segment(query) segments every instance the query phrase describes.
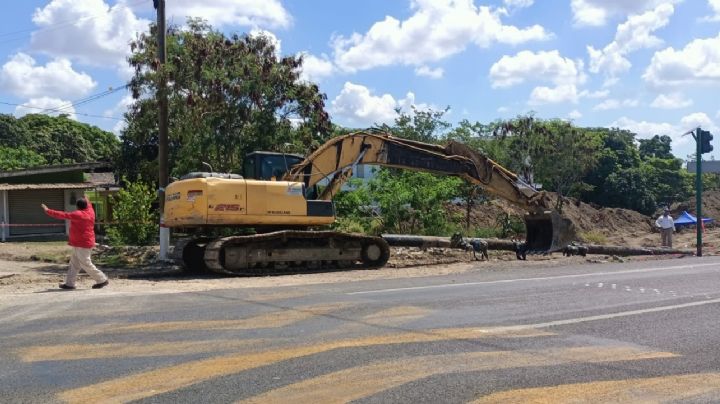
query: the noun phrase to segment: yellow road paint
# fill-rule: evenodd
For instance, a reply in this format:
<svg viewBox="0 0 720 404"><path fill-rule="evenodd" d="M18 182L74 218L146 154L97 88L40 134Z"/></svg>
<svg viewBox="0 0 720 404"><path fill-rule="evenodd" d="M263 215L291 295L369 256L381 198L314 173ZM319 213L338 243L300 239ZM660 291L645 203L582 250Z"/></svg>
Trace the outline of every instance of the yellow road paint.
<svg viewBox="0 0 720 404"><path fill-rule="evenodd" d="M19 349L18 355L22 361L27 362L71 360L112 358L150 357L163 356L186 355L211 352L218 352L231 350L235 353L238 349L256 346L266 341L253 338L252 340L217 340L195 341L178 341L162 343L126 344L121 343L101 344L78 344L47 346L36 346Z"/></svg>
<svg viewBox="0 0 720 404"><path fill-rule="evenodd" d="M650 403L679 401L710 393L717 395L720 391L720 373L678 375L650 378L570 384L551 387L522 389L495 393L479 398L473 404L496 403L529 403L533 404L568 403L621 403L625 402L640 403Z"/></svg>
<svg viewBox="0 0 720 404"><path fill-rule="evenodd" d="M290 397L293 404L342 403L363 398L409 382L437 374L491 370L524 367L553 366L575 362L594 363L673 357L673 353L653 352L631 347L577 347L530 351L501 351L425 356L379 363L343 370L293 384L241 401L240 404L286 402Z"/></svg>
<svg viewBox="0 0 720 404"><path fill-rule="evenodd" d="M392 325L400 323L406 323L413 320L421 318L429 314L431 311L425 308L413 306L398 306L386 310L382 310L362 318L362 322L371 324L382 325Z"/></svg>
<svg viewBox="0 0 720 404"><path fill-rule="evenodd" d="M522 330L499 333L492 332L480 334L475 327L471 328L433 330L341 340L307 346L286 348L250 354L236 354L195 361L136 374L88 386L70 390L60 393L59 398L69 403L85 403L96 402L108 403L125 402L153 396L175 390L211 379L269 365L283 361L337 349L382 345L483 338L491 336L498 337L533 337L555 335L551 333L537 330Z"/></svg>
<svg viewBox="0 0 720 404"><path fill-rule="evenodd" d="M262 314L244 319L230 320L191 321L179 321L144 323L120 326L103 327L102 332L107 333L140 332L167 332L197 330L234 330L284 327L300 321L320 315L324 315L350 306L351 304L339 303L337 304L285 309L278 311Z"/></svg>

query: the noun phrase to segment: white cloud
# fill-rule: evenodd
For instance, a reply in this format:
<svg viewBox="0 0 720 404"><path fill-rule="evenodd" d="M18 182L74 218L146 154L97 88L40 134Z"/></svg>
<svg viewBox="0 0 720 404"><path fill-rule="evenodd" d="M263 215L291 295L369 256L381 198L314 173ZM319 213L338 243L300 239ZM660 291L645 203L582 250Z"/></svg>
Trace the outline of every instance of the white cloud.
<svg viewBox="0 0 720 404"><path fill-rule="evenodd" d="M649 139L656 135L668 135L672 140L672 148L676 155L678 155L678 149L685 147L686 152L693 152L686 148L690 145L691 137L681 135L687 131L680 126L669 123L662 122L636 121L630 118L622 117L608 125L608 126L627 130L637 134L639 139Z"/></svg>
<svg viewBox="0 0 720 404"><path fill-rule="evenodd" d="M689 43L680 51L670 47L655 53L648 67L643 75L643 79L650 84L657 87L666 86L677 86L693 84L720 84L720 33L717 37L704 39L696 39Z"/></svg>
<svg viewBox="0 0 720 404"><path fill-rule="evenodd" d="M274 47L275 51L275 55L278 59L282 56L281 48L282 50L281 42L273 32L265 30L259 29L253 29L248 33L252 37L261 37L259 36L265 37Z"/></svg>
<svg viewBox="0 0 720 404"><path fill-rule="evenodd" d="M29 114L44 114L54 116L62 114L68 115L70 119L76 119L74 107L71 106L72 102L57 98L47 97L40 97L38 98L33 98L21 105L16 107L15 111L15 115L19 117Z"/></svg>
<svg viewBox="0 0 720 404"><path fill-rule="evenodd" d="M120 100L113 108L104 111L103 115L107 117L117 117L122 118L127 111L130 106L135 102L131 94L126 94ZM127 123L124 119L118 121L114 126L112 130L113 133L119 136L123 130L127 127Z"/></svg>
<svg viewBox="0 0 720 404"><path fill-rule="evenodd" d="M493 88L510 87L527 81L541 79L552 82L557 85L584 83L585 77L582 71L583 66L581 61L576 62L568 58L562 57L557 50L533 52L525 50L518 53L514 56L504 56L490 68L490 76Z"/></svg>
<svg viewBox="0 0 720 404"><path fill-rule="evenodd" d="M173 0L167 2L167 15L180 23L184 23L187 16L204 18L213 26L243 26L256 28L260 27L275 28L288 28L292 23L292 17L279 0L217 0L209 1L187 0Z"/></svg>
<svg viewBox="0 0 720 404"><path fill-rule="evenodd" d="M74 98L88 94L97 84L89 75L83 72L79 73L73 70L71 62L67 59L59 58L49 62L44 66L38 66L33 58L23 53L17 53L2 68L0 75L0 90L5 91L24 98L54 98L67 97Z"/></svg>
<svg viewBox="0 0 720 404"><path fill-rule="evenodd" d="M318 57L308 53L302 53L303 61L301 75L301 80L313 82L318 82L324 78L331 76L336 70L336 69L332 62L324 55Z"/></svg>
<svg viewBox="0 0 720 404"><path fill-rule="evenodd" d="M598 99L607 97L609 94L609 90L600 90L593 92L591 92L587 90L584 90L580 92L579 96L583 98Z"/></svg>
<svg viewBox="0 0 720 404"><path fill-rule="evenodd" d="M349 82L346 82L341 92L331 103L331 112L334 116L345 118L352 124L358 126L371 126L375 124L392 124L398 116L396 109L408 109L414 105L419 111L435 107L425 104L415 104L415 95L411 92L407 93L405 98L397 100L390 94L374 95L367 87Z"/></svg>
<svg viewBox="0 0 720 404"><path fill-rule="evenodd" d="M520 8L526 8L532 6L534 2L534 0L503 0L504 4L509 7Z"/></svg>
<svg viewBox="0 0 720 404"><path fill-rule="evenodd" d="M607 77L612 78L630 69L632 63L624 56L639 49L655 47L662 44L662 40L651 33L667 25L674 11L674 7L670 4L662 4L653 10L637 15L630 16L625 23L619 24L614 41L607 45L602 50L598 50L591 46L586 46L590 59L589 70L594 73L604 72Z"/></svg>
<svg viewBox="0 0 720 404"><path fill-rule="evenodd" d="M611 17L623 17L627 15L640 13L664 3L669 4L675 4L683 0L571 0L571 8L575 24L579 26L604 26Z"/></svg>
<svg viewBox="0 0 720 404"><path fill-rule="evenodd" d="M130 52L129 43L139 33L147 30L149 21L137 18L131 9L123 2L110 6L102 0L52 0L45 7L36 9L32 19L40 29L32 33L31 40L32 49L52 55L68 58L92 65L105 66L109 64L116 66L126 64L125 59Z"/></svg>
<svg viewBox="0 0 720 404"><path fill-rule="evenodd" d="M510 111L510 108L503 106L502 106L497 109L498 114L499 113L504 114Z"/></svg>
<svg viewBox="0 0 720 404"><path fill-rule="evenodd" d="M576 103L578 100L578 95L576 85L559 85L552 88L551 87L541 86L534 88L530 96L528 103L531 105L539 105L551 103L558 103L569 102Z"/></svg>
<svg viewBox="0 0 720 404"><path fill-rule="evenodd" d="M433 69L427 66L421 66L415 69L415 75L422 76L434 79L442 78L444 74L444 70L440 67Z"/></svg>
<svg viewBox="0 0 720 404"><path fill-rule="evenodd" d="M595 110L609 110L623 108L637 107L639 104L639 100L628 99L622 100L612 99L608 99L592 108Z"/></svg>
<svg viewBox="0 0 720 404"><path fill-rule="evenodd" d="M713 10L714 14L714 15L709 17L709 20L714 21L720 21L720 0L708 0L709 7Z"/></svg>
<svg viewBox="0 0 720 404"><path fill-rule="evenodd" d="M691 136L683 136L684 133L699 126L707 130L714 131L718 131L718 127L715 124L705 113L697 112L685 116L676 124L660 122L636 121L630 118L623 117L610 124L609 127L615 127L628 130L637 134L639 138L650 138L655 135L666 135L671 137L673 150L679 155L677 148L684 148L684 153L690 153L694 152L694 143Z"/></svg>
<svg viewBox="0 0 720 404"><path fill-rule="evenodd" d="M692 99L685 98L683 94L675 92L676 93L664 94L659 94L651 104L651 107L663 109L679 109L688 107L694 104Z"/></svg>
<svg viewBox="0 0 720 404"><path fill-rule="evenodd" d="M583 116L581 112L577 110L574 110L569 113L568 114L568 118L573 119L573 120L581 118Z"/></svg>
<svg viewBox="0 0 720 404"><path fill-rule="evenodd" d="M586 78L583 69L583 61L575 61L561 56L557 50L551 51L540 51L536 53L529 51L522 51L513 56L504 56L490 68L490 77L493 88L509 87L521 84L527 81L534 81L541 80L551 82L555 87L543 86L537 87L532 91L529 102L532 106L546 103L577 102L579 97L576 85L584 83Z"/></svg>
<svg viewBox="0 0 720 404"><path fill-rule="evenodd" d="M718 128L712 120L708 115L702 112L697 112L684 116L681 120L681 126L685 129L683 132L699 127L709 131L717 132Z"/></svg>
<svg viewBox="0 0 720 404"><path fill-rule="evenodd" d="M488 7L476 7L472 0L413 0L411 3L415 13L403 22L389 15L382 21L377 22L363 35L354 32L350 37L340 36L334 37L332 43L334 49L336 65L342 69L351 72L396 64L413 65L417 66L442 59L462 51L470 44L485 48L495 43L515 45L530 41L543 40L551 37L540 24L525 28L502 24L501 18L506 12L502 9L494 10Z"/></svg>

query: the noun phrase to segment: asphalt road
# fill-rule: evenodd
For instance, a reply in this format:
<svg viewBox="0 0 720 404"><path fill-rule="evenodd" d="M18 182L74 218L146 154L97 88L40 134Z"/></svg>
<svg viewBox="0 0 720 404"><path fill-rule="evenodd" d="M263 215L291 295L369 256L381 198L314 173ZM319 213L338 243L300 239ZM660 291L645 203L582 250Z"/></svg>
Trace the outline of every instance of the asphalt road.
<svg viewBox="0 0 720 404"><path fill-rule="evenodd" d="M540 270L482 271L460 275L260 289L240 289L174 294L115 292L111 289L38 293L0 304L0 402L76 402L229 403L272 402L313 403L354 401L364 403L387 402L429 403L484 402L720 402L720 257L706 257L630 263L558 267Z"/></svg>

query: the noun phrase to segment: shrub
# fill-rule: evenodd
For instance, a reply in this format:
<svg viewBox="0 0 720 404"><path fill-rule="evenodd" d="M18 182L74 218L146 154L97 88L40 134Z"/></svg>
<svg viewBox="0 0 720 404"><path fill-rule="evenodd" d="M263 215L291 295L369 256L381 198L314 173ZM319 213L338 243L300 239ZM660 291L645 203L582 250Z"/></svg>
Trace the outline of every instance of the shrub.
<svg viewBox="0 0 720 404"><path fill-rule="evenodd" d="M124 177L125 187L118 192L114 199L112 216L114 224L107 229L108 239L112 245L146 245L154 243L158 234L158 221L157 212L153 209L152 204L156 199L156 195L149 185L140 181L134 182L127 181Z"/></svg>

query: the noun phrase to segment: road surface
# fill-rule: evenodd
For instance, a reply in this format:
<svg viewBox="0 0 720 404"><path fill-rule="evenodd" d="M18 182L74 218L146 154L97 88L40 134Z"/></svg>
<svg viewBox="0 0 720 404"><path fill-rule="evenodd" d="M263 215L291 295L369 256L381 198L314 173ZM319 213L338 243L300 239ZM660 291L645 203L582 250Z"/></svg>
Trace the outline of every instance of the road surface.
<svg viewBox="0 0 720 404"><path fill-rule="evenodd" d="M616 264L561 266L553 268L501 271L486 270L445 276L267 288L217 290L168 294L111 290L43 291L0 302L0 402L133 402L308 403L335 402L479 403L500 402L720 402L720 257L705 257Z"/></svg>

